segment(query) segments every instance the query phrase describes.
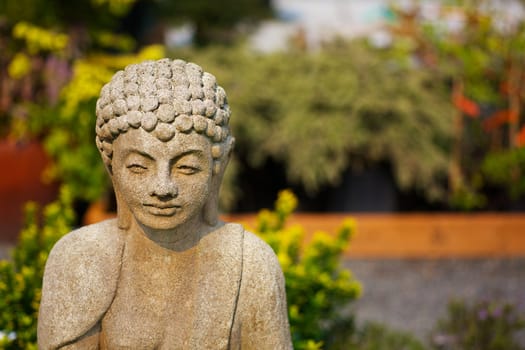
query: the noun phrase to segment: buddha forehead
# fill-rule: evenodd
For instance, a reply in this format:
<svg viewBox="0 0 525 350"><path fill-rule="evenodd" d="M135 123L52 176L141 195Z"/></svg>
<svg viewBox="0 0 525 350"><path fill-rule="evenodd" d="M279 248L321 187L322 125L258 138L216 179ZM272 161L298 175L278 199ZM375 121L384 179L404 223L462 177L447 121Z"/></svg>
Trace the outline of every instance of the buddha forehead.
<svg viewBox="0 0 525 350"><path fill-rule="evenodd" d="M137 154L147 158L153 161L165 162L169 163L184 155L192 153L201 155L201 156L212 159L211 142L206 136L194 132L186 133L176 133L175 136L168 141L162 141L150 133L141 128L136 129L132 129L118 137L114 142L114 157L125 157L131 154Z"/></svg>
<svg viewBox="0 0 525 350"><path fill-rule="evenodd" d="M208 138L212 144L212 152L214 159L220 159L226 148L233 143L229 127L230 110L224 89L217 85L215 77L209 73L203 71L200 66L180 60L163 59L158 61L147 61L129 66L115 74L110 82L102 88L100 97L97 102L96 142L105 163L110 165L113 154L113 141L131 129L141 129L153 135L161 142L168 142L178 133L188 134L194 132L198 133Z"/></svg>

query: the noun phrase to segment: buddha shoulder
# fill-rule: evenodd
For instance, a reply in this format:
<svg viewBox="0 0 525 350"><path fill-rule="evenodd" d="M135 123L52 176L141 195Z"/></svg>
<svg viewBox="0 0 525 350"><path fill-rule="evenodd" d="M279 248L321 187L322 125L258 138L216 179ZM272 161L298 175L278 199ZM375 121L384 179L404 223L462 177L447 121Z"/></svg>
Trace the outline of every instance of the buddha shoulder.
<svg viewBox="0 0 525 350"><path fill-rule="evenodd" d="M95 224L82 227L69 233L60 239L55 245L51 251L46 266L46 271L53 268L66 265L70 273L79 273L78 277L88 277L81 275L84 268L90 274L97 273L93 269L100 268L109 273L108 269L118 268L122 254L123 244L123 236L117 226L117 221L114 219L105 221ZM78 271L72 271L72 267L78 267Z"/></svg>
<svg viewBox="0 0 525 350"><path fill-rule="evenodd" d="M124 241L122 234L118 229L116 220L109 220L100 223L80 228L67 234L56 243L49 256L46 265L43 282L39 324L39 342L58 346L73 340L89 331L108 309L113 299L119 277Z"/></svg>

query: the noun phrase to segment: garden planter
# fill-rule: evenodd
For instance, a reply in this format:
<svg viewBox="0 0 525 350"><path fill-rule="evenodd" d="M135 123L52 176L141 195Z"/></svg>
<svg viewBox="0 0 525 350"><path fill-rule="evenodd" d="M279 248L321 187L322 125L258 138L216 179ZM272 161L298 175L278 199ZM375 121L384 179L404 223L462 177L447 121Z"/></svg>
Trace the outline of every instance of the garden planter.
<svg viewBox="0 0 525 350"><path fill-rule="evenodd" d="M41 204L45 204L56 198L58 190L58 184L47 184L42 181L42 173L49 163L49 159L40 143L35 141L21 142L16 142L8 140L0 140L0 164L2 164L2 170L0 176L0 242L14 242L23 224L23 212L24 204L29 201L34 201Z"/></svg>
<svg viewBox="0 0 525 350"><path fill-rule="evenodd" d="M299 213L291 216L288 221L288 225L301 224L306 232L305 241L309 240L314 232L319 231L335 234L345 218L350 217L356 220L356 233L352 239L344 257L365 259L402 258L424 259L429 258L510 258L525 257L525 214L511 213L482 213L470 214L448 213L419 213L389 214L367 213L327 214ZM256 224L256 215L250 214L224 216L224 220L242 223L249 228Z"/></svg>

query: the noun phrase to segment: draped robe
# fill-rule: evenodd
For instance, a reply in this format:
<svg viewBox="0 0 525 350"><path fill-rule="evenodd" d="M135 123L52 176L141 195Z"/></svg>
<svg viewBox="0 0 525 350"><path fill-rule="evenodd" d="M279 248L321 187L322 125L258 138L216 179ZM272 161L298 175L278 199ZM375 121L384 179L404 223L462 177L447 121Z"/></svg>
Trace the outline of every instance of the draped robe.
<svg viewBox="0 0 525 350"><path fill-rule="evenodd" d="M45 270L38 324L38 343L40 349L260 349L292 349L288 322L283 274L274 253L268 245L238 224L225 224L201 238L193 247L179 251L163 248L139 233L118 229L116 220L110 220L81 228L63 237L51 251Z"/></svg>

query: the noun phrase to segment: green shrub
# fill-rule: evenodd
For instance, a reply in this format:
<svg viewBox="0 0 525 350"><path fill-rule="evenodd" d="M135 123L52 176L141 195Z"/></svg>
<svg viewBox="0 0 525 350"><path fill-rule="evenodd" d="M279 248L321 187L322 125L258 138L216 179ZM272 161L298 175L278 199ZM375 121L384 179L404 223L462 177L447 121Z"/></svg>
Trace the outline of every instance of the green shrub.
<svg viewBox="0 0 525 350"><path fill-rule="evenodd" d="M0 261L0 349L37 349L36 340L36 329L44 266L51 248L60 237L71 230L74 219L74 213L71 202L72 200L70 192L64 186L58 199L44 208L41 215L40 211L33 202L26 206L26 216L24 228L20 235L19 241L12 253L12 261ZM42 224L38 223L42 215Z"/></svg>
<svg viewBox="0 0 525 350"><path fill-rule="evenodd" d="M482 301L471 304L456 300L449 303L447 317L439 321L436 328L431 337L431 342L434 349L447 350L522 350L524 346L520 346L515 338L516 334L521 330L525 330L525 319L523 315L519 313L515 306L509 303L503 303L491 301Z"/></svg>
<svg viewBox="0 0 525 350"><path fill-rule="evenodd" d="M482 165L482 172L486 177L487 181L507 190L511 198L518 198L525 194L525 171L525 147L521 147L505 151L495 152L487 154Z"/></svg>
<svg viewBox="0 0 525 350"><path fill-rule="evenodd" d="M372 322L368 322L354 331L353 327L343 332L342 328L339 333L330 346L329 350L424 350L425 348L422 343L409 333L402 332L389 329L383 325Z"/></svg>
<svg viewBox="0 0 525 350"><path fill-rule="evenodd" d="M297 199L289 190L280 192L273 211L263 210L259 213L256 232L273 248L276 253L285 275L289 316L293 342L296 349L319 349L331 336L342 316L339 312L341 306L360 296L361 286L352 276L350 271L342 269L340 265L341 256L355 228L355 222L350 219L344 221L338 233L334 237L322 232L317 232L309 243L303 246L304 230L299 226L285 226L287 219L297 206ZM351 322L351 317L347 316L347 322Z"/></svg>

